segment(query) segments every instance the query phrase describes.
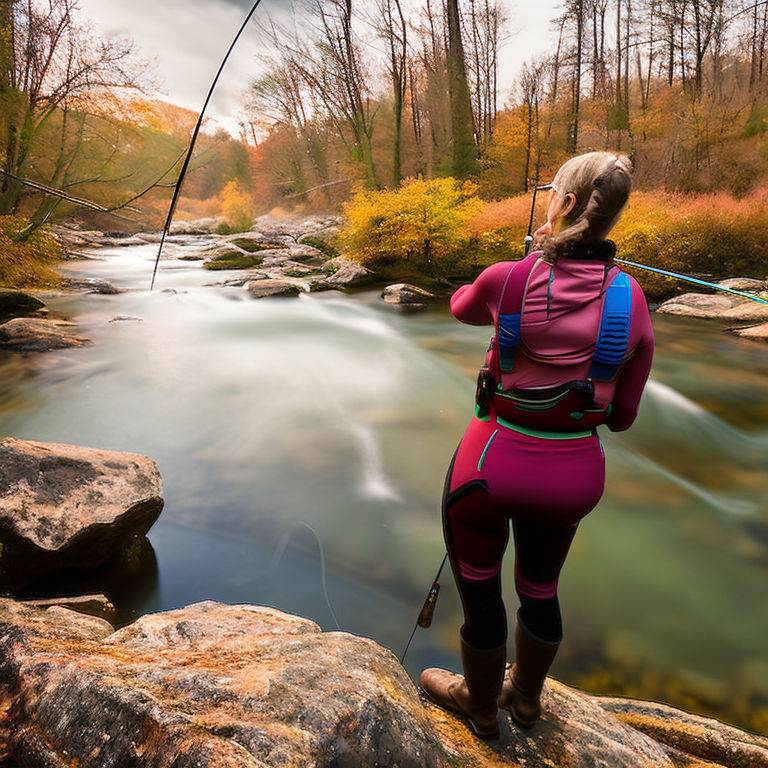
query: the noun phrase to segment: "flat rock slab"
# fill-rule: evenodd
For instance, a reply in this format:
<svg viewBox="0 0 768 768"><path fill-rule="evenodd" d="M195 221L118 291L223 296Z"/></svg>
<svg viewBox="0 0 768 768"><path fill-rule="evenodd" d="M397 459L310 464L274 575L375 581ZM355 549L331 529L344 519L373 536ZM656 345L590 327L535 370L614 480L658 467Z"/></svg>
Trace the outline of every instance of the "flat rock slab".
<svg viewBox="0 0 768 768"><path fill-rule="evenodd" d="M759 292L764 291L768 291L768 280L762 280L754 278L736 277L719 281L718 285L735 290Z"/></svg>
<svg viewBox="0 0 768 768"><path fill-rule="evenodd" d="M295 283L277 279L267 278L259 280L254 280L248 283L247 288L252 298L281 297L294 297L299 295L302 291L301 287Z"/></svg>
<svg viewBox="0 0 768 768"><path fill-rule="evenodd" d="M157 519L163 507L161 476L154 462L142 455L5 438L0 444L0 582L13 588L36 580L60 568L94 568L112 558L137 537L143 537Z"/></svg>
<svg viewBox="0 0 768 768"><path fill-rule="evenodd" d="M16 318L0 325L0 348L4 348L24 352L37 352L74 347L82 347L92 343L90 339L74 334L69 331L71 324L63 322L32 318Z"/></svg>
<svg viewBox="0 0 768 768"><path fill-rule="evenodd" d="M733 297L720 294L713 295L705 294L688 293L670 299L659 306L656 311L663 314L670 314L700 318L716 318L720 317L737 303L743 301L737 297Z"/></svg>
<svg viewBox="0 0 768 768"><path fill-rule="evenodd" d="M670 299L659 306L656 311L663 314L671 314L697 318L718 319L733 321L751 321L768 320L768 304L733 295L719 294L714 295L689 293Z"/></svg>
<svg viewBox="0 0 768 768"><path fill-rule="evenodd" d="M135 768L286 768L305 765L314 768L476 768L676 768L680 766L765 768L768 764L768 739L651 702L589 696L550 679L545 687L542 718L532 729L521 731L502 713L500 738L487 744L474 738L462 722L440 708L424 702L394 655L371 640L340 632L322 632L314 622L269 608L204 602L173 611L147 615L116 633L103 621L56 607L43 610L0 598L0 751L24 767L52 768L129 766Z"/></svg>

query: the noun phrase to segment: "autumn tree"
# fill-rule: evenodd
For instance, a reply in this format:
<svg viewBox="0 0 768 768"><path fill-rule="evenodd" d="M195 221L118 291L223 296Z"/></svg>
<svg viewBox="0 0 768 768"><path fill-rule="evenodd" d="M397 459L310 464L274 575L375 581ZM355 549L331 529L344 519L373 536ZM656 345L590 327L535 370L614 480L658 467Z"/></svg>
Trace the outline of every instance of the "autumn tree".
<svg viewBox="0 0 768 768"><path fill-rule="evenodd" d="M492 138L498 108L498 84L499 50L509 36L509 14L502 0L469 0L463 11L467 56L467 69L478 137L478 144L484 148Z"/></svg>
<svg viewBox="0 0 768 768"><path fill-rule="evenodd" d="M20 181L43 152L48 160L45 182L54 187L62 186L75 157L82 151L85 127L85 107L106 91L139 88L143 73L135 61L133 43L124 39L100 40L89 27L77 20L78 0L2 0L0 7L0 95L4 117L0 145L4 172L0 184L0 213L14 213L27 193ZM56 121L58 138L48 135L45 147L41 147L44 132ZM35 215L39 216L48 203L44 202Z"/></svg>

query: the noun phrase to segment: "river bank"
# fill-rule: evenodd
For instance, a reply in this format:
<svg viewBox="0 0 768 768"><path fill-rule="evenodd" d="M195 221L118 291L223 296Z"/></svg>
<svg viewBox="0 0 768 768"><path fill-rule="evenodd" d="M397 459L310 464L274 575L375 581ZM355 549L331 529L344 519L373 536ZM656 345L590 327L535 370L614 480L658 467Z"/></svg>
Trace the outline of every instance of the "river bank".
<svg viewBox="0 0 768 768"><path fill-rule="evenodd" d="M161 261L155 292L147 292L156 244L106 246L64 266L69 280L111 282L117 293L58 292L44 295L49 317L74 317L74 331L93 344L36 355L1 353L2 433L21 438L143 453L156 459L165 479L166 510L148 535L151 548L131 577L99 571L97 589L114 602L122 625L150 611L174 609L203 599L268 604L310 618L327 629L344 628L400 652L442 554L437 502L454 443L466 424L478 359L487 342L487 330L453 323L442 301L417 314L394 313L374 286L300 294L291 300L251 299L247 289L212 284L240 274L215 272L171 255ZM657 359L638 423L628 435L604 435L610 475L603 503L582 525L561 585L568 642L552 674L588 691L661 700L757 730L766 730L765 651L766 481L768 414L763 395L768 373L763 346L721 333L719 323L656 314ZM432 664L455 666L460 605L447 581L433 629L417 635L406 662L411 675ZM510 568L504 575L505 594L514 595ZM40 587L24 597L43 599L51 594ZM179 246L179 256L197 248Z"/></svg>

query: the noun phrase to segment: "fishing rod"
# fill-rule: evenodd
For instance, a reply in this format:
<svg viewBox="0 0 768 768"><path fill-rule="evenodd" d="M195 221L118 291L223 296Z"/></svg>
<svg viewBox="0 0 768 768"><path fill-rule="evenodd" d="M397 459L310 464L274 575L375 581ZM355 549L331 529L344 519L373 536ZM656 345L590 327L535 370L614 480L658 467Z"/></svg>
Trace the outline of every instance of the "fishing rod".
<svg viewBox="0 0 768 768"><path fill-rule="evenodd" d="M209 89L191 137L190 143L176 184L165 222L153 270L150 288L152 292L163 247L170 228L183 181L186 174L197 137L201 128L205 113L221 74L235 46L260 3L262 0L255 0L249 12L242 23L220 64Z"/></svg>
<svg viewBox="0 0 768 768"><path fill-rule="evenodd" d="M532 234L533 223L537 192L548 190L553 188L552 184L539 186L538 185L534 187L533 197L527 233L524 242L524 254L526 257L529 253L534 241Z"/></svg>
<svg viewBox="0 0 768 768"><path fill-rule="evenodd" d="M439 579L448 558L448 553L446 552L424 603L422 607L400 660L403 665L404 661L418 627L429 628L431 625L440 589Z"/></svg>

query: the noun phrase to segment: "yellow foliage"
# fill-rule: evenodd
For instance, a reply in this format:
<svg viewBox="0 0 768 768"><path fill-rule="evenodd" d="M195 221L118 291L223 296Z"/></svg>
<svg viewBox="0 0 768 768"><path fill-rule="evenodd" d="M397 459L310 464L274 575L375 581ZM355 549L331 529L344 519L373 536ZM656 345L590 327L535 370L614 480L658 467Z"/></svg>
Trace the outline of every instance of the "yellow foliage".
<svg viewBox="0 0 768 768"><path fill-rule="evenodd" d="M360 192L344 205L345 224L340 236L342 246L352 257L383 275L405 275L412 273L435 275L454 274L461 260L468 257L471 244L471 235L466 224L481 211L484 203L474 195L478 187L470 182L461 183L451 177L427 181L420 179L409 179L397 190L368 191Z"/></svg>
<svg viewBox="0 0 768 768"><path fill-rule="evenodd" d="M54 238L40 228L27 237L23 237L25 229L29 224L28 220L13 216L1 216L0 221L0 286L14 288L55 288L60 282L60 276L50 265L61 256L61 248Z"/></svg>
<svg viewBox="0 0 768 768"><path fill-rule="evenodd" d="M448 275L454 277L472 276L493 262L521 258L530 210L531 194L486 203L476 198L474 184L460 185L455 179L438 179L430 182L409 180L399 191L361 192L345 206L346 224L340 239L350 255L385 276L402 278L411 275ZM766 277L768 270L764 236L768 228L768 193L761 189L740 199L728 194L690 195L635 191L624 214L610 236L617 243L617 257L655 267L716 280L732 276ZM669 297L681 289L694 290L687 283L628 267L652 300ZM534 227L542 225L546 196L542 196L534 220Z"/></svg>
<svg viewBox="0 0 768 768"><path fill-rule="evenodd" d="M231 179L224 187L221 193L222 211L225 218L229 232L243 232L249 230L253 219L254 213L253 201L239 181Z"/></svg>

